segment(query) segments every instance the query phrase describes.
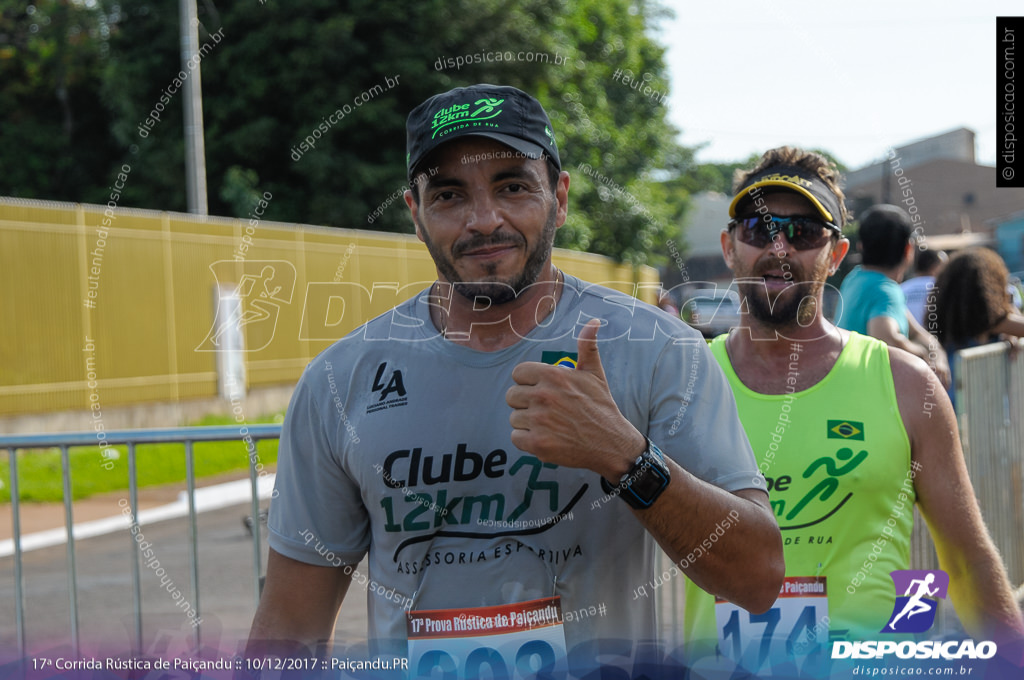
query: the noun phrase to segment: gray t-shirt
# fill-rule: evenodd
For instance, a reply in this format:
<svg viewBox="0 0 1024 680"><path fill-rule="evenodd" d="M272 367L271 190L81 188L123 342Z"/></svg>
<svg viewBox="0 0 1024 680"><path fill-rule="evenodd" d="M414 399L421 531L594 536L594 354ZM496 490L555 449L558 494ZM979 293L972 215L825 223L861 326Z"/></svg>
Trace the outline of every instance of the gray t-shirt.
<svg viewBox="0 0 1024 680"><path fill-rule="evenodd" d="M506 604L559 595L564 613L598 608L602 615L577 616L565 623L566 646L597 638L654 639L656 632L653 598L634 598L634 590L652 577L656 544L622 500L606 496L594 472L542 463L511 444L510 407L504 402L513 369L522 362L576 359L578 333L591 317L605 321L598 335L600 356L616 404L625 417L687 471L727 490L765 488L725 378L700 335L678 319L622 293L568 276L555 312L515 344L497 352L480 352L445 340L430 321L426 290L332 345L309 364L295 390L281 435L276 487L280 495L270 504L270 546L287 557L315 565L355 565L368 553L367 587L371 639L405 643L406 611Z"/></svg>

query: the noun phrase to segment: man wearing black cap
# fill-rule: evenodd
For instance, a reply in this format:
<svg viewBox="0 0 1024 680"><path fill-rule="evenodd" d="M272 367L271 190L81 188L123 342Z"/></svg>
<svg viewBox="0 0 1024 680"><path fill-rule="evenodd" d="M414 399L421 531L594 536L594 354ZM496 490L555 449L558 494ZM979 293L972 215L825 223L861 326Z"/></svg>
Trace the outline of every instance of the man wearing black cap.
<svg viewBox="0 0 1024 680"><path fill-rule="evenodd" d="M555 230L566 220L569 187L547 115L536 100L515 88L479 85L434 96L408 116L409 189L405 196L415 227L436 265L438 280L413 298L340 340L310 364L296 389L282 432L276 487L269 520L271 550L266 585L249 639L288 639L310 646L331 638L337 610L352 581L367 587L372 649L407 655L414 674L427 675L436 667L462 678L481 664L527 671L590 668L601 654L632 666L640 641L657 638L653 599L636 590L653 578L655 540L692 580L754 612L774 601L783 572L780 537L728 386L699 335L685 324L618 292L582 281L555 268L550 260ZM354 578L353 567L366 555L368 577Z"/></svg>
<svg viewBox="0 0 1024 680"><path fill-rule="evenodd" d="M735 393L739 413L769 487L771 505L783 535L787 576L777 602L764 614L752 615L687 583L686 632L691 659L722 653L754 673L769 670L796 675L792 665L828 659L833 640L875 640L894 612L896 592L889 572L908 569L914 503L920 509L934 538L941 568L949 574L949 593L966 628L979 639L1005 640L1021 634L1022 624L1003 566L986 530L964 465L954 413L934 373L919 358L869 337L837 328L820 314L825 279L836 270L850 246L841 231L847 217L835 167L819 155L786 146L768 151L754 169L737 174L736 194L728 210L732 220L720 237L725 261L734 272L743 301L740 326L710 343ZM803 666L811 677L827 677L827 671Z"/></svg>

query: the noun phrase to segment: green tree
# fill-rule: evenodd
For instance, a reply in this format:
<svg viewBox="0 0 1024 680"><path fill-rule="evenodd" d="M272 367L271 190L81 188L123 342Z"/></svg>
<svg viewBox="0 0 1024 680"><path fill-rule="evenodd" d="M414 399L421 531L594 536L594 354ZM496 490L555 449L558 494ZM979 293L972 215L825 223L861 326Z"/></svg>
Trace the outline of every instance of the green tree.
<svg viewBox="0 0 1024 680"><path fill-rule="evenodd" d="M100 87L106 28L102 13L83 4L64 0L39 0L32 5L12 0L0 0L0 111L3 117L0 134L0 194L21 197L33 197L105 203L110 192L107 171L117 156L109 130L111 117L95 96Z"/></svg>
<svg viewBox="0 0 1024 680"><path fill-rule="evenodd" d="M515 0L424 0L415 4L397 0L307 0L296 6L278 0L226 4L199 2L200 44L206 46L201 65L209 205L211 214L247 215L253 195L273 194L264 219L411 233L412 225L399 194L406 187L404 118L423 99L455 86L486 82L514 85L538 96L551 115L564 166L573 175L570 218L557 237L560 246L601 253L635 263L647 262L676 231L688 191L676 180L692 155L675 142L676 132L666 120L667 77L663 49L651 36L651 28L665 10L646 0ZM110 168L127 161L134 167L121 204L180 211L185 209L181 71L176 2L101 0L89 17L103 30L106 59L86 62L94 79L102 77L101 96L92 98L97 115L112 117L98 163L82 164L93 172L93 192L105 190ZM35 196L69 199L46 190ZM159 103L158 122L150 116Z"/></svg>
<svg viewBox="0 0 1024 680"><path fill-rule="evenodd" d="M676 237L687 194L672 182L691 155L674 140L678 132L667 121L668 76L664 62L664 49L649 36L651 23L662 16L662 10L655 3L607 2L576 2L551 33L560 44L575 46L569 67L546 77L551 92L559 95L561 101L548 104L556 129L560 129L563 157L573 177L572 200L576 210L560 234L559 245L596 252L637 264L650 263L652 254L664 252L668 241Z"/></svg>

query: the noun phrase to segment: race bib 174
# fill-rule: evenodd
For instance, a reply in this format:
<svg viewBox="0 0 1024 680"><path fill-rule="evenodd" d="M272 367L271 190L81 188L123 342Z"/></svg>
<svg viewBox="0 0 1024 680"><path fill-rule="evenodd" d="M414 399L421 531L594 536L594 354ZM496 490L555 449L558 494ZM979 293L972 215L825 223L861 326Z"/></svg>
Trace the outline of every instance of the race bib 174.
<svg viewBox="0 0 1024 680"><path fill-rule="evenodd" d="M784 659L791 661L818 652L828 644L828 606L826 578L821 576L807 577L785 577L778 599L767 612L755 615L727 601L716 598L715 612L720 652L750 671L756 671L772 665L772 661Z"/></svg>

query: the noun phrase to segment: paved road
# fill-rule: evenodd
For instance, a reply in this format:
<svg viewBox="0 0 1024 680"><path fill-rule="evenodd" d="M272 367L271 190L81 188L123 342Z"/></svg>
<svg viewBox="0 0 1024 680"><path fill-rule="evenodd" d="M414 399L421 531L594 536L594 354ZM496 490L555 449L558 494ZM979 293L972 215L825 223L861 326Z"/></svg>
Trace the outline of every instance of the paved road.
<svg viewBox="0 0 1024 680"><path fill-rule="evenodd" d="M249 506L241 505L198 515L199 604L201 644L232 655L246 638L255 608L255 598L252 538L242 522ZM88 656L125 653L134 647L134 621L130 534L125 530L76 542L76 558L81 651ZM23 561L26 638L28 654L39 654L71 644L66 547L61 546L25 553ZM193 628L188 617L161 585L160 578L141 561L143 652L163 656L183 655L192 648ZM192 592L187 517L140 527L162 567L191 605L196 601ZM13 557L0 558L0 649L8 659L16 648L14 572ZM365 641L367 622L365 594L352 589L343 607L335 638L347 646ZM262 548L264 570L267 551L264 526Z"/></svg>

